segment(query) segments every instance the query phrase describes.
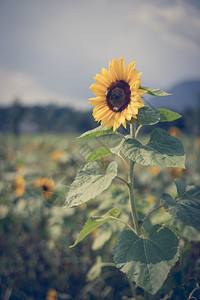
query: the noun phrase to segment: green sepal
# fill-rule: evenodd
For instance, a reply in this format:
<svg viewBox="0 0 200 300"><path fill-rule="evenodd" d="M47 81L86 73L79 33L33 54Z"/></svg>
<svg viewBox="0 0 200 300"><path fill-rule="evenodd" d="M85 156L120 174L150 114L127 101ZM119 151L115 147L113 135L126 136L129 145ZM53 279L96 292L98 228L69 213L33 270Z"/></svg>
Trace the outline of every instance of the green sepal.
<svg viewBox="0 0 200 300"><path fill-rule="evenodd" d="M152 226L152 228L147 238L137 236L133 231L129 230L122 231L118 237L115 246L113 247L114 261L119 269L123 272L127 274L127 276L139 286L149 293L154 294L161 288L171 268L176 262L179 256L179 241L175 233L170 228L159 225Z"/></svg>
<svg viewBox="0 0 200 300"><path fill-rule="evenodd" d="M115 217L116 218L120 214L120 210L118 208L114 208L110 210L106 213L106 214L100 217L90 217L85 224L82 230L79 234L74 244L71 246L69 247L71 248L75 246L81 241L94 230L106 222L110 221L114 221L113 220L111 217Z"/></svg>
<svg viewBox="0 0 200 300"><path fill-rule="evenodd" d="M165 92L160 89L154 89L144 86L140 86L139 88L143 90L147 91L148 94L154 96L168 96L172 94L170 94Z"/></svg>
<svg viewBox="0 0 200 300"><path fill-rule="evenodd" d="M160 122L169 122L173 121L182 117L181 115L175 112L171 111L167 109L160 108L159 110L160 112Z"/></svg>
<svg viewBox="0 0 200 300"><path fill-rule="evenodd" d="M113 129L114 128L106 129L106 126L100 126L96 128L88 131L82 134L81 136L77 137L77 139L84 139L93 138L104 135L109 134L115 134L115 130L114 132Z"/></svg>
<svg viewBox="0 0 200 300"><path fill-rule="evenodd" d="M189 226L191 226L198 230L200 230L200 186L186 186L179 180L180 181L176 181L177 190L179 195L179 198L175 200L167 193L164 193L160 195L161 203L166 211L176 219L180 221Z"/></svg>
<svg viewBox="0 0 200 300"><path fill-rule="evenodd" d="M184 149L180 140L170 135L164 129L157 128L152 131L149 142L145 145L142 145L142 143L136 139L129 138L124 141L122 145L121 150L124 156L132 160L145 166L151 165L149 166L172 167L178 167L185 168L185 154Z"/></svg>
<svg viewBox="0 0 200 300"><path fill-rule="evenodd" d="M89 162L77 175L74 181L71 185L68 193L66 199L65 206L72 207L77 206L90 200L93 199L109 187L112 181L117 175L117 162L111 162L108 166L104 175L101 172L99 166L96 162Z"/></svg>

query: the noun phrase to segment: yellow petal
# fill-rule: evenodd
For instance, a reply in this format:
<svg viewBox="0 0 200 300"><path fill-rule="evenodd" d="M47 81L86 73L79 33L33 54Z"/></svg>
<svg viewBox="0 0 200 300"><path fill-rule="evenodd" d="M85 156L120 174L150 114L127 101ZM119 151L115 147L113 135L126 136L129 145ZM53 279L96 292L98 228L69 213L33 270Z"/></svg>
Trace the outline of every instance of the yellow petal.
<svg viewBox="0 0 200 300"><path fill-rule="evenodd" d="M94 106L103 105L101 104L106 104L106 100L104 99L100 99L102 98L97 99L98 97L95 99L97 100L90 100L89 103Z"/></svg>
<svg viewBox="0 0 200 300"><path fill-rule="evenodd" d="M95 78L94 76L95 81L100 84L106 87L106 91L107 89L110 84L110 80L105 76L104 76L97 74Z"/></svg>
<svg viewBox="0 0 200 300"><path fill-rule="evenodd" d="M91 91L97 96L105 96L106 90L106 89L107 88L103 89L98 86L100 85L94 84L90 86Z"/></svg>

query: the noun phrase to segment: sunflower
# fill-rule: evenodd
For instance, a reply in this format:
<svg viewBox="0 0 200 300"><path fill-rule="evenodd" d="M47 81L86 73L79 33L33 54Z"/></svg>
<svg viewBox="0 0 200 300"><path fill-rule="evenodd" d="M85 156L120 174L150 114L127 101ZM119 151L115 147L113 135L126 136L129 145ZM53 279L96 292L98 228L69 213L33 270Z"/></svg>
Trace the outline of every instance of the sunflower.
<svg viewBox="0 0 200 300"><path fill-rule="evenodd" d="M20 176L17 176L14 180L14 191L17 197L21 197L24 194L25 188L26 183L24 178Z"/></svg>
<svg viewBox="0 0 200 300"><path fill-rule="evenodd" d="M59 159L63 153L63 151L58 149L55 150L51 153L51 157L53 161L58 162Z"/></svg>
<svg viewBox="0 0 200 300"><path fill-rule="evenodd" d="M47 178L42 178L44 177L36 179L34 183L35 187L40 188L42 188L42 193L43 197L47 200L51 199L52 195L53 197L54 191L54 184L52 180L53 179Z"/></svg>
<svg viewBox="0 0 200 300"><path fill-rule="evenodd" d="M147 92L140 88L141 79L139 78L142 73L138 73L136 68L134 69L135 65L135 61L131 63L125 68L124 58L122 56L119 60L115 59L111 62L109 62L109 69L108 71L104 68L101 69L101 74L97 74L94 78L97 83L92 84L90 87L91 91L97 96L94 98L90 98L90 104L94 106L93 115L96 121L101 121L101 126L107 126L107 130L113 127L114 132L121 124L126 128L126 120L130 121L133 118L137 119L138 108L145 106L141 99L142 95Z"/></svg>

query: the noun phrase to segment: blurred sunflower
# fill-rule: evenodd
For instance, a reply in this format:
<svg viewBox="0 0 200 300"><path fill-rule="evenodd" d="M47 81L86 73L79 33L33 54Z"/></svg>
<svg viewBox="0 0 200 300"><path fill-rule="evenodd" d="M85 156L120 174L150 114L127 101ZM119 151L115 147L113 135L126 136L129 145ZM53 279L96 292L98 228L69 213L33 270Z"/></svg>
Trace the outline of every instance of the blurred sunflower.
<svg viewBox="0 0 200 300"><path fill-rule="evenodd" d="M42 193L43 197L47 200L51 199L52 195L53 197L54 191L54 184L52 180L53 179L47 178L37 178L34 183L34 186L38 188L42 188Z"/></svg>
<svg viewBox="0 0 200 300"><path fill-rule="evenodd" d="M178 137L181 135L181 131L179 130L180 129L174 126L171 126L168 131L168 132L171 136Z"/></svg>
<svg viewBox="0 0 200 300"><path fill-rule="evenodd" d="M57 290L51 289L49 289L47 293L46 300L57 300L58 299L58 295L56 291Z"/></svg>
<svg viewBox="0 0 200 300"><path fill-rule="evenodd" d="M101 74L97 74L94 78L97 83L91 85L90 88L96 96L95 98L90 98L90 104L94 106L93 115L96 121L101 121L101 126L107 126L107 130L113 127L114 132L121 124L126 128L126 120L130 121L132 117L137 119L138 108L145 106L141 99L142 95L147 92L139 88L140 87L141 79L138 77L143 73L137 73L137 69L134 69L135 65L135 61L131 63L125 68L124 58L122 56L119 60L115 59L111 62L109 62L109 69L108 71L104 68L101 69Z"/></svg>
<svg viewBox="0 0 200 300"><path fill-rule="evenodd" d="M53 161L58 162L59 159L63 153L63 151L58 149L55 150L51 153L51 157Z"/></svg>
<svg viewBox="0 0 200 300"><path fill-rule="evenodd" d="M155 166L150 166L150 170L153 175L157 176L160 172L160 171L159 167Z"/></svg>
<svg viewBox="0 0 200 300"><path fill-rule="evenodd" d="M170 167L168 168L167 168L169 172L169 173L171 176L171 177L175 178L179 178L183 176L183 168L177 167Z"/></svg>
<svg viewBox="0 0 200 300"><path fill-rule="evenodd" d="M20 176L17 176L14 180L14 191L17 197L21 197L24 194L25 188L26 183L24 178Z"/></svg>
<svg viewBox="0 0 200 300"><path fill-rule="evenodd" d="M195 140L195 145L198 147L200 147L200 137L196 137Z"/></svg>

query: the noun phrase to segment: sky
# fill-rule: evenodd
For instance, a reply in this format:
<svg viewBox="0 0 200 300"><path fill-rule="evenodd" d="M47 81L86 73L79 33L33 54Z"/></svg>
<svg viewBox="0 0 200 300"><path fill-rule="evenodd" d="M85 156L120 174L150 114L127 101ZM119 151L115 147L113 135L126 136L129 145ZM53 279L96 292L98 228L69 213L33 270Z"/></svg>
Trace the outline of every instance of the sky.
<svg viewBox="0 0 200 300"><path fill-rule="evenodd" d="M101 0L0 0L0 105L10 105L17 99L27 105L53 103L64 106L68 105L78 109L86 109L90 108L88 99L94 96L89 88L94 81L94 76L101 71L102 67L108 68L109 60L123 56L126 65L135 60L138 72L142 72L141 78L142 84L153 88L159 88L167 90L171 87L185 80L191 80L200 79L200 0L194 0Z"/></svg>

